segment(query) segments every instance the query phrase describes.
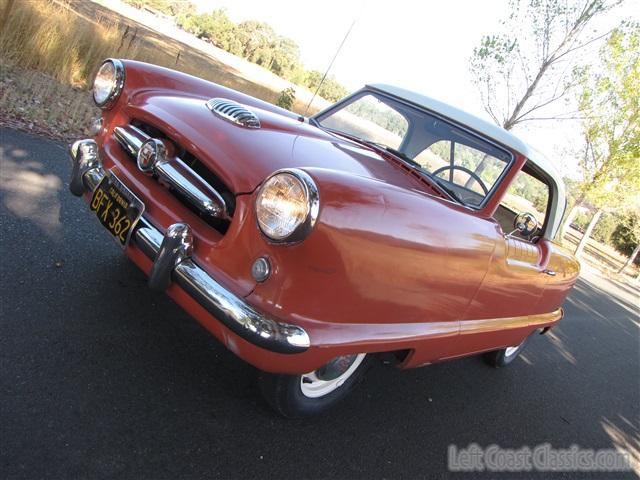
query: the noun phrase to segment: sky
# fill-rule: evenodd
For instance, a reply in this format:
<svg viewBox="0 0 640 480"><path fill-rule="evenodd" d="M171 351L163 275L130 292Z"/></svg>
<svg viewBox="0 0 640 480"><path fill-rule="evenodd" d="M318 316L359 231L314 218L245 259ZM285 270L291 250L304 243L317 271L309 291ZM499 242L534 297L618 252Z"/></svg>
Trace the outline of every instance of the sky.
<svg viewBox="0 0 640 480"><path fill-rule="evenodd" d="M300 47L303 62L307 68L325 71L354 19L356 23L330 72L352 91L368 83L390 83L421 92L445 101L477 102L475 87L471 85L467 67L467 59L483 34L493 31L506 10L507 0L472 1L466 0L431 1L389 0L326 0L321 3L290 0L269 1L247 0L200 0L199 5L203 10L224 7L234 22L252 19L268 22L279 34L293 38Z"/></svg>
<svg viewBox="0 0 640 480"><path fill-rule="evenodd" d="M490 119L484 110L468 69L469 58L483 35L498 32L500 19L507 17L509 0L325 0L321 2L308 2L297 0L195 0L200 11L224 8L235 23L250 19L268 22L279 34L292 38L300 47L302 60L306 68L325 71L354 19L354 26L330 72L350 90L355 90L368 83L387 83L410 89L451 104L483 118ZM516 132L549 157L565 155L567 141L576 142L579 138L577 124L553 125L549 123L523 127ZM594 26L599 29L606 29L623 18L634 17L640 21L640 0L627 0L623 7ZM575 170L575 161L561 161L559 167L563 173L568 174Z"/></svg>

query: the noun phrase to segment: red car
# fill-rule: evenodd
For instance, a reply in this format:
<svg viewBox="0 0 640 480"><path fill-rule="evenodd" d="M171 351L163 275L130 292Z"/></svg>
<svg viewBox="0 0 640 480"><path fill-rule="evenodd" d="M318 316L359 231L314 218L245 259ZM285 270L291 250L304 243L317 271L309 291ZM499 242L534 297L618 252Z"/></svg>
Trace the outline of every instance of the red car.
<svg viewBox="0 0 640 480"><path fill-rule="evenodd" d="M133 61L109 59L101 67L94 82L93 98L104 113L94 126L95 138L77 141L69 148L73 163L71 193L85 198L94 214L128 256L149 276L149 287L164 291L238 356L262 371L261 387L268 402L283 415L298 416L320 412L338 401L358 382L373 357L383 354L405 369L483 352L493 366L507 365L517 356L532 333L546 331L563 317L561 306L580 272L577 261L554 243L565 207L565 190L560 176L550 162L510 133L462 111L416 93L385 85L369 85L309 119L232 90L182 73Z"/></svg>

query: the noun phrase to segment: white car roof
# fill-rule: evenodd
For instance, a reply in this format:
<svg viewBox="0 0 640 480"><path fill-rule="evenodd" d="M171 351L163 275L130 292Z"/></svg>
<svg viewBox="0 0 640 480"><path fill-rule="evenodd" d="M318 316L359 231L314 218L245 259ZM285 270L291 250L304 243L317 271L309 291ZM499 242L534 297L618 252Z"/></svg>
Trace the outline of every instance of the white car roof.
<svg viewBox="0 0 640 480"><path fill-rule="evenodd" d="M368 87L402 99L448 118L494 140L499 143L516 151L523 155L535 165L548 174L555 182L558 190L554 196L554 205L552 206L550 222L551 230L546 236L553 238L558 230L564 211L566 198L565 187L561 175L553 163L540 152L505 129L465 111L424 95L399 87L383 84L369 84Z"/></svg>

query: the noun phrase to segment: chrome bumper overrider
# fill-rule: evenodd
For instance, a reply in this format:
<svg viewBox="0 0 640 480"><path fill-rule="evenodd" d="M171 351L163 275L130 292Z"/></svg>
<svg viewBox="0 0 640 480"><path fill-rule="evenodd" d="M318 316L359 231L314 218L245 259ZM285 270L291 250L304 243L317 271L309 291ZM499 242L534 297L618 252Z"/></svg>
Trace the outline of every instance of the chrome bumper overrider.
<svg viewBox="0 0 640 480"><path fill-rule="evenodd" d="M165 290L173 280L178 285L210 313L232 331L251 343L266 349L280 353L297 353L305 351L310 345L309 337L303 328L283 323L266 317L257 311L242 299L223 287L193 261L191 255L193 248L193 238L190 226L182 222L169 227L164 235L143 216L130 239L142 252L154 262L149 279L150 288ZM90 139L77 141L69 147L73 165L70 189L75 196L81 196L87 192L93 192L105 175L99 155L96 142Z"/></svg>

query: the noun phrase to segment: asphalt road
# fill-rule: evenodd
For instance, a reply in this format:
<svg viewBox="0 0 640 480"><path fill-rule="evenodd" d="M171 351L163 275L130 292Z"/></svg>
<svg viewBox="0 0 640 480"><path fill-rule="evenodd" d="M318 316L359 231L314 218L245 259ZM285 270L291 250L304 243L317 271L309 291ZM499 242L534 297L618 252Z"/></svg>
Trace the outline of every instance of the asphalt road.
<svg viewBox="0 0 640 480"><path fill-rule="evenodd" d="M374 368L360 387L344 403L323 417L296 422L277 417L263 402L254 384L255 370L238 359L164 295L148 291L143 274L125 258L83 203L68 192L69 165L63 145L6 129L0 131L0 325L0 478L328 478L405 478L447 476L448 445L517 448L550 443L553 448L567 448L575 444L587 449L626 448L640 459L640 356L638 290L580 280L565 306L567 315L552 335L533 338L524 355L508 368L496 370L485 366L479 358L470 358L405 372L384 366ZM463 478L494 477L494 472L452 474ZM564 472L557 478L585 478L584 473ZM549 474L529 472L521 477L549 478ZM613 474L609 478L637 478L630 472Z"/></svg>

